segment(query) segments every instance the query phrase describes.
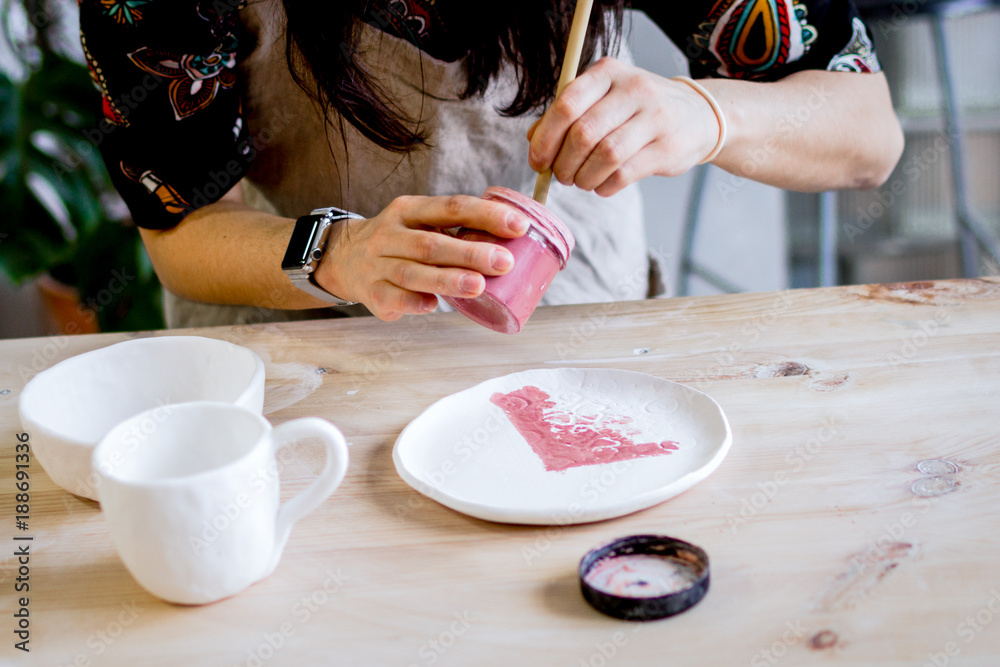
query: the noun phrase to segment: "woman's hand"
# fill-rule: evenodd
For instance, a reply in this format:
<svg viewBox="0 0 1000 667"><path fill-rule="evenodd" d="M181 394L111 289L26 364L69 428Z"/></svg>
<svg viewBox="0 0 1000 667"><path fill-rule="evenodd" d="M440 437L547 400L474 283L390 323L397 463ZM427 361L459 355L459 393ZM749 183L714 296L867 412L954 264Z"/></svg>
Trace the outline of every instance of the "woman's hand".
<svg viewBox="0 0 1000 667"><path fill-rule="evenodd" d="M437 307L436 295L468 298L478 296L485 288L484 276L504 274L513 267L514 259L509 251L493 243L464 241L443 233L441 229L461 226L481 230L500 237L515 238L524 234L530 225L527 217L512 207L470 196L457 195L438 197L405 196L395 199L378 215L370 219L337 222L315 279L324 288L342 298L362 303L381 320L395 320L408 313L429 313Z"/></svg>
<svg viewBox="0 0 1000 667"><path fill-rule="evenodd" d="M698 163L713 150L719 138L719 125L712 107L699 93L683 82L673 81L611 58L603 58L570 83L528 133L530 143L529 164L538 172L550 166L557 181L605 196L611 196L628 185L650 175L676 176L683 173Z"/></svg>
<svg viewBox="0 0 1000 667"><path fill-rule="evenodd" d="M698 81L716 99L728 123L726 143L712 163L736 176L791 190L806 191L876 187L887 181L903 150L903 135L894 111L884 74L803 69L773 82L715 78ZM531 168L540 171L551 166L556 179L607 197L648 175L679 176L708 156L718 142L720 129L712 106L692 87L604 57L569 84L529 132Z"/></svg>

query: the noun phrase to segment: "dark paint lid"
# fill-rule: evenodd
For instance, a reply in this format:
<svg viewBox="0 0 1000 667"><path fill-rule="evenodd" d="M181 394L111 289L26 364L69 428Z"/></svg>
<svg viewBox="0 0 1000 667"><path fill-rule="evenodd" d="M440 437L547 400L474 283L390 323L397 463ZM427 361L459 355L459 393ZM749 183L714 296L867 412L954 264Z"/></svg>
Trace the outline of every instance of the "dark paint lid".
<svg viewBox="0 0 1000 667"><path fill-rule="evenodd" d="M671 537L659 535L634 535L615 539L590 550L580 562L579 575L583 597L598 611L620 619L643 621L655 620L681 613L699 602L706 595L709 585L709 562L706 552L693 544Z"/></svg>

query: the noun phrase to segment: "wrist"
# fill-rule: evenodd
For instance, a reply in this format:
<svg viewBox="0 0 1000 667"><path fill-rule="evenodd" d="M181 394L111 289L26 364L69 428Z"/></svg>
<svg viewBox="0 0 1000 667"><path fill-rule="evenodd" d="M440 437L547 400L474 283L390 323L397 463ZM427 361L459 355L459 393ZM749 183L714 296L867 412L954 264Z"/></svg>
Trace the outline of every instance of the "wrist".
<svg viewBox="0 0 1000 667"><path fill-rule="evenodd" d="M282 261L282 269L293 285L301 291L335 307L355 304L331 289L331 283L337 283L329 278L330 261L323 262L332 246L329 241L339 227L350 219L361 217L335 207L313 210L310 214L300 217L295 224ZM320 267L325 264L327 268L320 277Z"/></svg>
<svg viewBox="0 0 1000 667"><path fill-rule="evenodd" d="M727 119L722 107L710 90L700 83L686 76L676 76L671 79L685 84L701 97L710 108L715 122L708 124L715 129L715 134L709 133L714 139L708 152L699 164L711 163L718 156L723 149L727 141L728 129Z"/></svg>
<svg viewBox="0 0 1000 667"><path fill-rule="evenodd" d="M773 145L763 143L771 137L763 132L780 126L780 119L763 105L763 101L777 97L777 91L768 88L777 84L722 78L713 78L699 81L716 99L726 118L727 134L724 148L712 162L716 165L744 177L753 177L753 171L746 173L747 160L756 148L764 148L770 156L773 152ZM758 160L752 163L759 168L763 164Z"/></svg>
<svg viewBox="0 0 1000 667"><path fill-rule="evenodd" d="M357 218L345 218L334 223L329 233L325 251L316 268L314 280L322 289L352 303L358 303L358 297L351 288L346 279L348 273L344 270L346 258L344 251L345 241L350 235L347 229Z"/></svg>

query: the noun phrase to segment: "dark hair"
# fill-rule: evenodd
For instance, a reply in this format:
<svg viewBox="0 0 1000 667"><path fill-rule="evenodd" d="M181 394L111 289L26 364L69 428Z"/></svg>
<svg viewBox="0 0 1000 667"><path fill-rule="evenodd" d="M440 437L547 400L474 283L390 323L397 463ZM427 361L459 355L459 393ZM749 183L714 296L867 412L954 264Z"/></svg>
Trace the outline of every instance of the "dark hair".
<svg viewBox="0 0 1000 667"><path fill-rule="evenodd" d="M354 56L361 23L372 9L370 1L314 2L303 0L282 0L287 18L286 59L296 83L327 112L334 110L371 141L388 150L404 153L425 142L417 119L407 118L376 80ZM513 66L518 86L516 97L498 113L514 117L545 106L553 99L576 0L508 0L490 4L484 21L482 4L456 0L448 4L449 18L459 25L449 24L449 33L475 35L467 59L467 83L462 99L482 94L505 62ZM613 53L619 45L625 0L597 0L591 16L581 64L592 60L599 40Z"/></svg>

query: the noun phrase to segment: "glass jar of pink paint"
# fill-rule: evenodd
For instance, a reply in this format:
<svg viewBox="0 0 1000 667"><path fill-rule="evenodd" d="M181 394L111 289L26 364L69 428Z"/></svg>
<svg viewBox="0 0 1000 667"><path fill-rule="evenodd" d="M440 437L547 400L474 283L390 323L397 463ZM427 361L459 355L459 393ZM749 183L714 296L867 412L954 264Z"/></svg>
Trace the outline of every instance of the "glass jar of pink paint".
<svg viewBox="0 0 1000 667"><path fill-rule="evenodd" d="M486 327L502 333L516 333L520 331L535 309L557 273L564 268L575 244L574 237L565 224L538 202L518 192L502 187L490 187L482 195L483 199L505 203L523 212L531 222L529 229L523 236L513 239L500 238L482 231L464 228L456 236L464 240L496 243L508 249L514 257L514 267L505 275L485 277L485 290L476 298L443 297L445 301L469 318Z"/></svg>

